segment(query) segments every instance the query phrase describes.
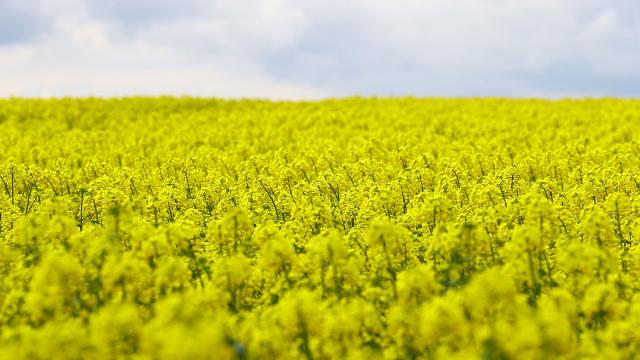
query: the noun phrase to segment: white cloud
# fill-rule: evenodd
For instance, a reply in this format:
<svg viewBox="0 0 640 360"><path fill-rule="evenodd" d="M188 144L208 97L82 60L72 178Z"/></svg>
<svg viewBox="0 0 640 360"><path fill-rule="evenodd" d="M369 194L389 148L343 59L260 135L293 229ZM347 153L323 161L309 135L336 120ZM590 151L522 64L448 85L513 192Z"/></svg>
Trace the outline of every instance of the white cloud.
<svg viewBox="0 0 640 360"><path fill-rule="evenodd" d="M556 0L552 1L538 0L515 1L503 0L400 0L391 2L379 0L360 0L351 2L352 6L344 8L343 20L339 25L349 28L346 45L337 45L342 51L337 52L324 44L333 40L340 44L344 32L332 34L334 38L315 42L327 31L318 31L298 47L284 52L274 64L276 71L286 64L281 73L288 78L304 78L311 83L328 84L352 92L433 95L545 95L549 93L629 95L640 92L630 87L629 79L640 77L636 59L640 54L639 33L640 7L634 7L631 1ZM319 72L307 59L331 59L322 64L334 64ZM314 27L326 30L323 17ZM326 8L337 8L340 2L336 2ZM342 75L331 78L326 73Z"/></svg>
<svg viewBox="0 0 640 360"><path fill-rule="evenodd" d="M230 97L289 98L319 98L328 94L312 87L275 79L264 72L259 64L233 56L219 55L204 61L194 62L189 52L174 52L172 48L142 41L111 42L103 25L96 23L71 23L59 26L57 30L61 35L46 42L0 48L0 76L0 96L86 96L159 95L163 94Z"/></svg>
<svg viewBox="0 0 640 360"><path fill-rule="evenodd" d="M236 97L245 96L302 98L356 94L403 95L496 95L513 96L602 95L640 95L637 83L640 77L640 8L631 0L396 0L305 1L283 0L183 0L56 0L0 0L0 5L10 3L13 13L24 14L35 7L33 22L11 41L0 39L0 95L68 95L183 94Z"/></svg>
<svg viewBox="0 0 640 360"><path fill-rule="evenodd" d="M231 3L217 5L218 15L192 22L178 17L167 23L150 22L131 35L113 28L119 25L93 18L80 7L74 6L77 11L69 16L60 16L52 22L53 32L44 36L43 40L24 44L0 46L0 96L84 96L155 95L164 94L231 97L286 98L319 98L330 94L313 86L281 80L269 75L259 61L250 57L258 51L285 46L292 41L297 28L304 25L301 13L285 0L256 0L252 11L243 13L241 8Z"/></svg>
<svg viewBox="0 0 640 360"><path fill-rule="evenodd" d="M152 24L136 34L136 40L168 47L195 52L194 56L202 56L208 54L241 56L248 58L260 56L271 51L292 45L299 41L306 25L306 18L304 12L296 6L295 2L288 0L252 0L243 2L221 1L212 6L210 15L206 17L200 17L192 19L180 19L172 22Z"/></svg>

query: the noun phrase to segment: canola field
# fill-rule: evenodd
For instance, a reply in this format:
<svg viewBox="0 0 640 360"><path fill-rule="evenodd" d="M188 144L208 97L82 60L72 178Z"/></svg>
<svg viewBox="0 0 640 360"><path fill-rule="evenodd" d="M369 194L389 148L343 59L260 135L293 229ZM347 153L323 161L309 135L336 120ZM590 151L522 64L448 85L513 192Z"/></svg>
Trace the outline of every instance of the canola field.
<svg viewBox="0 0 640 360"><path fill-rule="evenodd" d="M365 359L633 359L640 354L640 100L375 99L353 98L312 102L231 101L185 98L130 98L116 99L0 100L0 357L7 359Z"/></svg>

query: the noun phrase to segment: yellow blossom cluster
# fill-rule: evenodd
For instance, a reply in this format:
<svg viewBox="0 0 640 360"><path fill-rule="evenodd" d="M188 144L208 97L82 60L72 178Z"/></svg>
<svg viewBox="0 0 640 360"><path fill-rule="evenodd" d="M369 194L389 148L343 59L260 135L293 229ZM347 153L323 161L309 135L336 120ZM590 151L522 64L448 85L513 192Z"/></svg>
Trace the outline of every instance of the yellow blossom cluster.
<svg viewBox="0 0 640 360"><path fill-rule="evenodd" d="M461 359L636 358L640 349L640 100L555 100L363 98L301 102L175 98L86 99L0 99L0 358L23 359Z"/></svg>

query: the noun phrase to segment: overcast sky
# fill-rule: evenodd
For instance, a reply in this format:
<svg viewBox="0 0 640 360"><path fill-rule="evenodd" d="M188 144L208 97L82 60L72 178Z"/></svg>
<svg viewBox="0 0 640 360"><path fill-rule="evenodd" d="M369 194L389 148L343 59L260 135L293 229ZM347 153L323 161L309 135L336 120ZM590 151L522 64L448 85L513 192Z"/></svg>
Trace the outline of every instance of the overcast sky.
<svg viewBox="0 0 640 360"><path fill-rule="evenodd" d="M478 96L553 97L578 96L640 96L640 2L634 0L250 0L0 0L0 96L66 96L179 95L305 99L353 95Z"/></svg>

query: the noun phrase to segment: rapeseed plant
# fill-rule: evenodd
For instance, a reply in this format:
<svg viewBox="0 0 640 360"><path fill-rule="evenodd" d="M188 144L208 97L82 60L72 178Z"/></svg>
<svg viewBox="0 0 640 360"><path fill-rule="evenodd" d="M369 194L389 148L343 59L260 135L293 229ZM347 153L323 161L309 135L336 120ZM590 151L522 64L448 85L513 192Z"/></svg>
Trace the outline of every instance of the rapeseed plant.
<svg viewBox="0 0 640 360"><path fill-rule="evenodd" d="M0 100L0 357L22 359L130 358L135 359L426 358L459 359L634 358L640 351L640 160L640 102L632 100L376 99L350 99L309 102L229 101L183 98L130 98L126 99Z"/></svg>

